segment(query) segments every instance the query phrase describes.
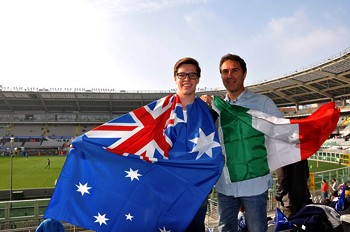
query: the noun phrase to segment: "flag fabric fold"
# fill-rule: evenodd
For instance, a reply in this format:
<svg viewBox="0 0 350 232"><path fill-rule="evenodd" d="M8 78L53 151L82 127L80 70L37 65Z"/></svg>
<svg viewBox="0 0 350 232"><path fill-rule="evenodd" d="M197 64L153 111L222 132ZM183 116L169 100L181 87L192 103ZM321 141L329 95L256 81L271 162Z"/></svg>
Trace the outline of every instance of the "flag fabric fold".
<svg viewBox="0 0 350 232"><path fill-rule="evenodd" d="M315 153L328 138L336 127L340 114L340 110L336 107L333 101L322 106L310 116L302 119L288 119L280 118L258 111L235 105L231 105L227 102L214 96L214 104L213 108L219 115L219 126L218 130L220 139L223 147L223 152L226 158L225 165L230 173L230 180L227 182L235 182L254 178L265 175L278 168L306 159ZM236 154L233 156L226 156L226 154Z"/></svg>
<svg viewBox="0 0 350 232"><path fill-rule="evenodd" d="M276 211L275 215L274 224L276 225L275 230L276 232L278 231L282 231L291 229L296 228L288 219L278 207L276 207Z"/></svg>
<svg viewBox="0 0 350 232"><path fill-rule="evenodd" d="M187 114L183 110L177 95L170 95L108 122L75 139L59 178L52 198L45 212L44 217L65 221L84 228L99 231L185 231L190 222L221 174L223 163L221 148L210 113L206 106L199 98L191 105L187 106Z"/></svg>

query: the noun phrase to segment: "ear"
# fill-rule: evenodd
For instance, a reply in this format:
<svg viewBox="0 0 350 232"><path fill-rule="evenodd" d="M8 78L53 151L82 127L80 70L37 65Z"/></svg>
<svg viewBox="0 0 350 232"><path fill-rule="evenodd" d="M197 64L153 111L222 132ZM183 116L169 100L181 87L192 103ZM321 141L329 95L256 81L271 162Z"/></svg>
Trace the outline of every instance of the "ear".
<svg viewBox="0 0 350 232"><path fill-rule="evenodd" d="M243 76L243 79L245 79L247 74L247 71L246 71Z"/></svg>

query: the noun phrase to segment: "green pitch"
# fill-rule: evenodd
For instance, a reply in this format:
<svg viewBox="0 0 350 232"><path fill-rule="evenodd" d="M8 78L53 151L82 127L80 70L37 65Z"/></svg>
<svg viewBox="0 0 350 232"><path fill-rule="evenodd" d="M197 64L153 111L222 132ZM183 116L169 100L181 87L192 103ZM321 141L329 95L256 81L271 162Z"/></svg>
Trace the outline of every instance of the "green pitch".
<svg viewBox="0 0 350 232"><path fill-rule="evenodd" d="M330 170L335 169L346 167L347 167L347 165L343 165L335 163L321 162L320 160L319 162L312 160L308 160L309 167L309 171L312 172L318 172Z"/></svg>
<svg viewBox="0 0 350 232"><path fill-rule="evenodd" d="M12 180L12 189L14 190L18 189L35 188L44 188L48 187L50 188L54 187L55 181L58 178L66 158L66 156L29 156L27 161L25 157L22 156L18 157L13 157ZM10 190L10 162L11 158L7 156L5 157L0 157L0 190ZM51 162L50 168L46 168L48 157Z"/></svg>
<svg viewBox="0 0 350 232"><path fill-rule="evenodd" d="M35 188L44 188L48 187L50 188L54 187L55 180L58 179L61 170L65 161L66 156L30 156L27 161L22 155L21 157L13 157L13 166L12 189L14 190L18 189ZM10 190L10 157L0 157L0 190ZM332 163L318 162L318 166L317 168L317 162L309 160L310 172L317 172L344 167L340 165ZM45 169L47 162L48 157L51 161L51 166L49 169Z"/></svg>

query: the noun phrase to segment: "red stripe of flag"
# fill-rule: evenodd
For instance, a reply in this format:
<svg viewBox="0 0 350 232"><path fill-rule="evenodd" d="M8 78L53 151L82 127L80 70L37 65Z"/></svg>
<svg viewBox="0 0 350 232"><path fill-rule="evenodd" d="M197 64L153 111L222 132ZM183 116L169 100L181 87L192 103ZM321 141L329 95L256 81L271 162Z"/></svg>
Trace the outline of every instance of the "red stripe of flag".
<svg viewBox="0 0 350 232"><path fill-rule="evenodd" d="M99 126L93 129L93 131L102 131L100 130L109 131L131 131L138 127L136 126L129 126L113 125L103 125Z"/></svg>
<svg viewBox="0 0 350 232"><path fill-rule="evenodd" d="M336 107L334 102L330 102L322 106L310 116L302 119L290 119L291 124L298 124L299 128L299 136L300 146L301 160L306 159L312 155L317 152L324 142L328 139L330 134L334 131L337 125L339 118L340 114L340 110Z"/></svg>

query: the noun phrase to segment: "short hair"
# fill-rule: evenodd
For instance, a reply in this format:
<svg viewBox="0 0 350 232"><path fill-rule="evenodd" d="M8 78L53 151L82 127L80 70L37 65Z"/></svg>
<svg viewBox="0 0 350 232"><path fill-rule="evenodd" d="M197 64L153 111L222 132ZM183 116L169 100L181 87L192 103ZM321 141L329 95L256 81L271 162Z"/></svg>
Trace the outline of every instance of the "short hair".
<svg viewBox="0 0 350 232"><path fill-rule="evenodd" d="M220 74L221 72L221 67L224 62L228 60L236 61L239 62L240 65L244 74L245 73L247 72L247 67L245 62L240 56L233 54L228 53L228 54L225 55L221 58L219 68Z"/></svg>
<svg viewBox="0 0 350 232"><path fill-rule="evenodd" d="M201 69L199 65L198 61L190 57L186 57L184 58L183 58L177 61L175 65L174 66L174 75L175 77L181 65L186 64L191 64L195 66L196 68L196 70L199 78L201 75Z"/></svg>

